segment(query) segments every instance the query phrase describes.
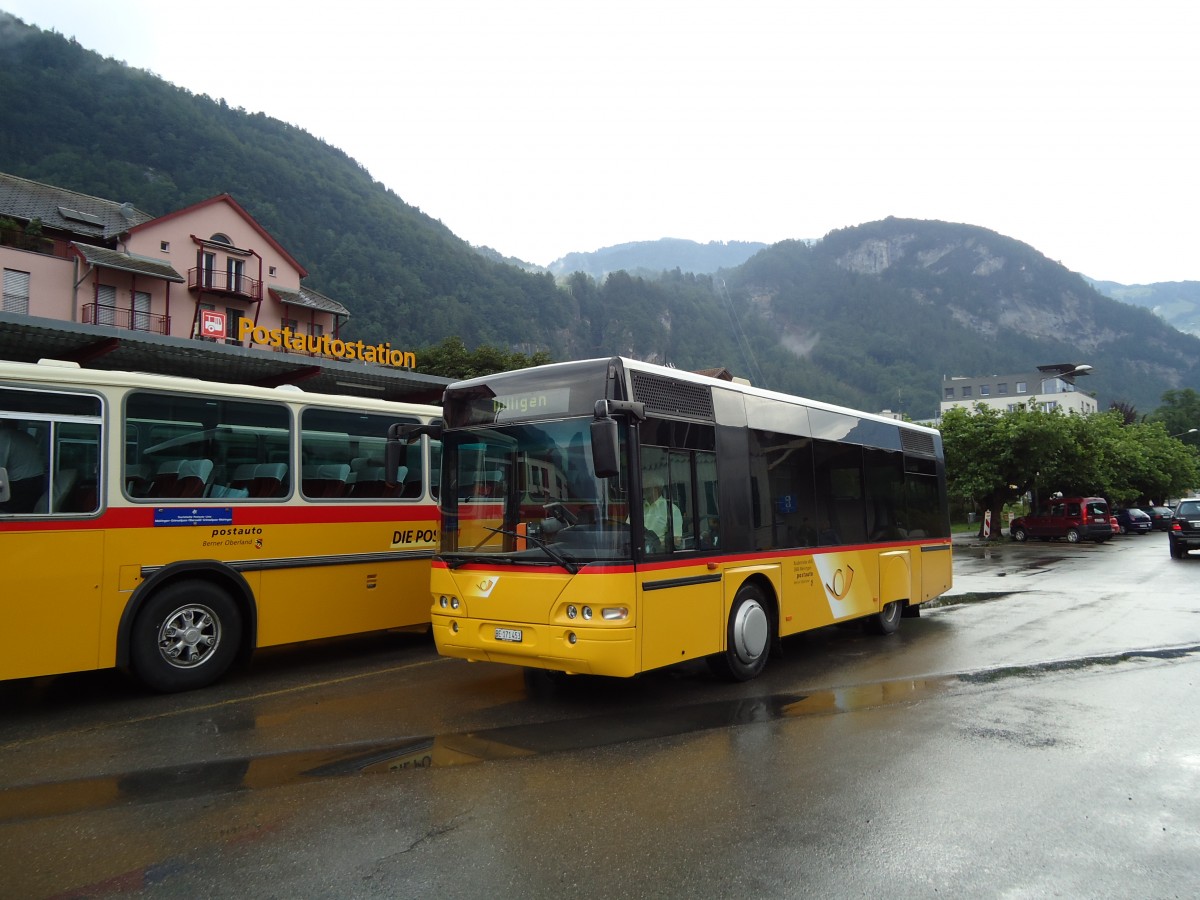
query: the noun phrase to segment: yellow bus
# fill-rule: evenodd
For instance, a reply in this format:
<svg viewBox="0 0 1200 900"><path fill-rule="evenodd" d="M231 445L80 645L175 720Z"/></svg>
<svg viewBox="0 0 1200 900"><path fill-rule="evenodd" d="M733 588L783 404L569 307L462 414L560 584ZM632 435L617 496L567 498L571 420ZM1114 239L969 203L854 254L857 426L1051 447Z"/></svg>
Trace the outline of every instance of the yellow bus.
<svg viewBox="0 0 1200 900"><path fill-rule="evenodd" d="M429 625L429 560L437 546L439 523L436 505L438 444L423 439L408 446L388 478L384 470L388 429L398 422L425 426L441 415L438 407L308 393L292 386L269 388L222 384L186 378L81 369L72 363L44 360L38 364L0 362L0 554L5 570L0 602L0 680L117 667L159 691L189 690L209 684L256 648L384 629Z"/></svg>
<svg viewBox="0 0 1200 900"><path fill-rule="evenodd" d="M925 602L951 588L951 545L941 438L935 429L617 357L544 366L453 383L443 396L443 428L397 428L391 453L421 433L443 439L440 549L431 567L432 625L440 654L558 671L623 677L687 660L705 658L723 675L741 681L758 676L778 638L855 619L876 632L892 633Z"/></svg>

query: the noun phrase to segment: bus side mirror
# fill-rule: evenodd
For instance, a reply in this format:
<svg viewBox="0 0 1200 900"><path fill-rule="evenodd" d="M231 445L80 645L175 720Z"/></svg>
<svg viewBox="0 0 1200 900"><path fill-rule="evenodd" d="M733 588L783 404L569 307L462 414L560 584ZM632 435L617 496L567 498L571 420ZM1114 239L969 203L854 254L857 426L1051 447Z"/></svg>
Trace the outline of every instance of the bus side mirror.
<svg viewBox="0 0 1200 900"><path fill-rule="evenodd" d="M615 419L607 418L594 419L590 424L591 445L594 473L599 478L608 478L617 476L620 472L618 425Z"/></svg>
<svg viewBox="0 0 1200 900"><path fill-rule="evenodd" d="M7 503L10 499L9 479L6 467L0 467L0 503Z"/></svg>
<svg viewBox="0 0 1200 900"><path fill-rule="evenodd" d="M385 482L390 488L399 482L400 469L407 460L407 446L417 440L424 434L440 440L442 433L442 426L438 424L424 424L398 423L389 427L385 449Z"/></svg>

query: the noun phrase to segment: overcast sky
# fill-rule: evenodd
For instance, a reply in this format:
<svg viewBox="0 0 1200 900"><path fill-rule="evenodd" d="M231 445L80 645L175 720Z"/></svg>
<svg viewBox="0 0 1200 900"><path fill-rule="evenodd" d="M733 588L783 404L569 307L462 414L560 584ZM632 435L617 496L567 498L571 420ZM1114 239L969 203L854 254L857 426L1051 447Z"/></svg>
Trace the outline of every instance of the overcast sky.
<svg viewBox="0 0 1200 900"><path fill-rule="evenodd" d="M386 186L469 242L541 265L574 251L666 237L713 241L819 238L831 230L893 216L970 223L1017 238L1082 275L1129 284L1200 279L1200 4L1192 0L1009 0L989 4L958 0L781 0L573 2L569 0L430 0L242 2L214 5L138 0L0 0L0 9L199 94L292 123L348 153Z"/></svg>

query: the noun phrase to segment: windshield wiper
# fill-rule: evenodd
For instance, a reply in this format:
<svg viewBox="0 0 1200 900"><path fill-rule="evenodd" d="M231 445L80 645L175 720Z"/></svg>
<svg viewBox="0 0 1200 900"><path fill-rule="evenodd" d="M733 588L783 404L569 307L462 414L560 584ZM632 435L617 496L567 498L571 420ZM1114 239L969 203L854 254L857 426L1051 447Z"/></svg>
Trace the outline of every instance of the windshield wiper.
<svg viewBox="0 0 1200 900"><path fill-rule="evenodd" d="M499 529L488 526L482 526L487 530L496 534L500 534L530 541L541 549L557 563L573 575L579 571L579 567L549 544L538 537L506 529Z"/></svg>

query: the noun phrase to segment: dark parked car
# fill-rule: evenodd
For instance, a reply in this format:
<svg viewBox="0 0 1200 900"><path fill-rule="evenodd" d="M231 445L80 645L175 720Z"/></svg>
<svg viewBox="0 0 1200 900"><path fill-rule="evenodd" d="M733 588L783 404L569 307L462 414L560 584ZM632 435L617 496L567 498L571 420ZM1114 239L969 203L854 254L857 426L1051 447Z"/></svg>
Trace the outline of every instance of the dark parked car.
<svg viewBox="0 0 1200 900"><path fill-rule="evenodd" d="M1191 550L1200 549L1200 498L1188 498L1180 501L1174 511L1168 532L1171 557L1178 559L1182 558Z"/></svg>
<svg viewBox="0 0 1200 900"><path fill-rule="evenodd" d="M1116 516L1121 534L1129 534L1133 533L1142 534L1149 533L1153 527L1151 517L1140 508L1118 509Z"/></svg>
<svg viewBox="0 0 1200 900"><path fill-rule="evenodd" d="M1149 516L1154 530L1168 531L1170 528L1170 522L1173 512L1171 508L1163 506L1142 506L1138 507Z"/></svg>
<svg viewBox="0 0 1200 900"><path fill-rule="evenodd" d="M1015 518L1010 527L1010 534L1015 541L1022 542L1034 537L1046 540L1062 537L1073 543L1084 539L1100 542L1110 539L1113 534L1110 523L1110 515L1107 503L1103 498L1091 497L1072 497L1068 498L1056 498L1032 515Z"/></svg>

